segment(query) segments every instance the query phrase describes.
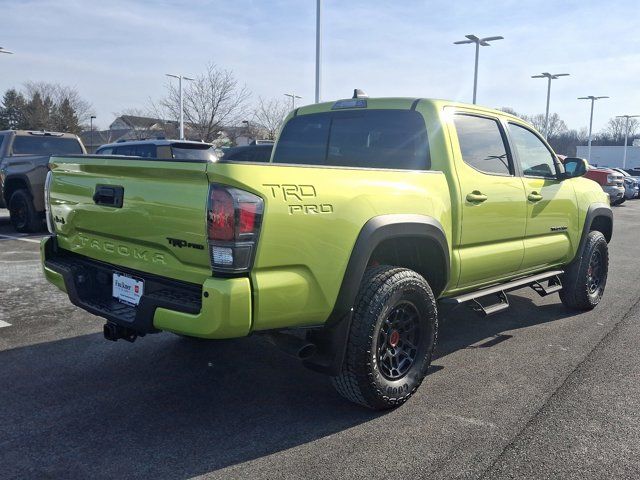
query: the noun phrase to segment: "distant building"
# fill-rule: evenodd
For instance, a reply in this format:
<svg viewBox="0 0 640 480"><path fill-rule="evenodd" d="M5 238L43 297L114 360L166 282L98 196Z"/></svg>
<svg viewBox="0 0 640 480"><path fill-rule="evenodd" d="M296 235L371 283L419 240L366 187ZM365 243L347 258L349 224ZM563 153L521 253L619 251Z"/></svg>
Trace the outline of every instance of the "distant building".
<svg viewBox="0 0 640 480"><path fill-rule="evenodd" d="M592 146L590 164L596 166L600 166L617 167L622 168L622 164L624 155L624 146ZM640 146L627 146L627 151L626 168L629 169L636 167L640 168ZM577 157L588 158L588 146L577 146Z"/></svg>

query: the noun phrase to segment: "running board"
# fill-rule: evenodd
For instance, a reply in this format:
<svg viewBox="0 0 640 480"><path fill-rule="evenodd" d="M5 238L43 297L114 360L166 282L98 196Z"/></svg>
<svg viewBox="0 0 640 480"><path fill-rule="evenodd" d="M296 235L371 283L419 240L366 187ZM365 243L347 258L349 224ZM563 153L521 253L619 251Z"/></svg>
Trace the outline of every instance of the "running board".
<svg viewBox="0 0 640 480"><path fill-rule="evenodd" d="M453 297L442 299L441 303L453 306L471 302L471 308L477 312L485 316L491 315L506 310L509 306L509 301L505 292L525 287L531 287L541 296L545 296L557 292L563 288L559 276L564 273L561 269L547 272L517 279L512 281ZM496 301L487 305L483 304L480 299L496 295ZM543 286L543 282L549 283Z"/></svg>

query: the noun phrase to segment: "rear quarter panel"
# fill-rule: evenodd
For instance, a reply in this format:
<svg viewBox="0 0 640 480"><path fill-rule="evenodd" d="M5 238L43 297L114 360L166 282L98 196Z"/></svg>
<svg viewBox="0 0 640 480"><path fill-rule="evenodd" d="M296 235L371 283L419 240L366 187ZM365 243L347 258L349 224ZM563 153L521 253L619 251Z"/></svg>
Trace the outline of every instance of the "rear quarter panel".
<svg viewBox="0 0 640 480"><path fill-rule="evenodd" d="M451 207L446 179L441 172L355 169L297 166L222 163L209 165L209 180L239 187L257 194L265 200L265 213L254 266L251 275L254 294L254 330L323 324L334 306L351 252L362 227L371 218L382 214L407 213L428 215L440 221L449 239L451 232Z"/></svg>

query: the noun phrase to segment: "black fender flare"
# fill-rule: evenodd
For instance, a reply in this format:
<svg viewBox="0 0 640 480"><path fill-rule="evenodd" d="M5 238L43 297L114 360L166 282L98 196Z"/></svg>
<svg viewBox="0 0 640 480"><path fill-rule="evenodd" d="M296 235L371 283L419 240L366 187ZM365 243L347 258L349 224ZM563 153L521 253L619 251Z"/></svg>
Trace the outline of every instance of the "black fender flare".
<svg viewBox="0 0 640 480"><path fill-rule="evenodd" d="M333 309L323 328L309 333L309 339L318 346L318 354L304 362L305 366L320 372L335 375L339 373L344 357L355 299L370 258L378 245L389 239L410 237L434 240L442 252L443 263L442 267L446 285L450 277L450 255L446 234L440 222L433 217L415 214L388 214L374 217L367 221L361 230L354 244Z"/></svg>
<svg viewBox="0 0 640 480"><path fill-rule="evenodd" d="M583 249L592 225L594 221L597 217L603 217L608 219L611 223L611 227L613 231L613 212L610 206L604 203L594 203L589 206L586 214L581 236L575 256L572 262L576 261ZM606 239L608 243L611 239L611 235Z"/></svg>

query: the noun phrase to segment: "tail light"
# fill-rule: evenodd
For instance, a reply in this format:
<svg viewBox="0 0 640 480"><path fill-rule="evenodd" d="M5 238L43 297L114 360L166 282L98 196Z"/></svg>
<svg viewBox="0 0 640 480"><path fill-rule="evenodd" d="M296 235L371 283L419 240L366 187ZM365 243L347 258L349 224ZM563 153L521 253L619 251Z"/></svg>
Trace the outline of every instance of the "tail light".
<svg viewBox="0 0 640 480"><path fill-rule="evenodd" d="M48 170L46 177L44 187L45 209L45 215L47 227L48 231L55 236L55 223L52 216L50 204L50 194L52 178L52 172Z"/></svg>
<svg viewBox="0 0 640 480"><path fill-rule="evenodd" d="M251 193L235 188L213 183L210 187L207 219L208 239L212 271L216 273L241 273L249 271L252 266L262 219L264 203L260 197Z"/></svg>

